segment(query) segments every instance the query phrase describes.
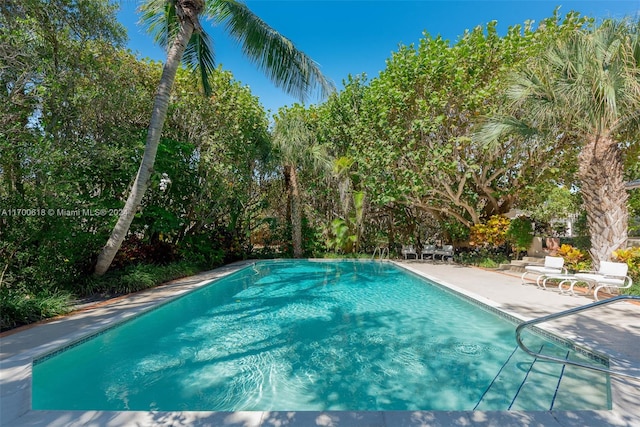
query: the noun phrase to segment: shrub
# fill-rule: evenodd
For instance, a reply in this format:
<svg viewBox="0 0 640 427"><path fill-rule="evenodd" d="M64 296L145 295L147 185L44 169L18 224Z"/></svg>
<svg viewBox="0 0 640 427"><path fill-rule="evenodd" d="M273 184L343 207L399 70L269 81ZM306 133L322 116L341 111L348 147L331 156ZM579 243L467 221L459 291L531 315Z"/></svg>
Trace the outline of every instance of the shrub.
<svg viewBox="0 0 640 427"><path fill-rule="evenodd" d="M640 247L633 247L635 248L621 249L613 252L614 259L621 262L626 262L629 268L628 273L629 277L633 280L633 286L627 290L627 293L636 295L640 295Z"/></svg>
<svg viewBox="0 0 640 427"><path fill-rule="evenodd" d="M145 263L161 265L165 265L177 261L178 257L176 249L173 244L161 240L157 240L149 242L145 242L141 240L135 235L131 235L123 242L122 246L116 255L112 263L111 268L120 268L141 263Z"/></svg>
<svg viewBox="0 0 640 427"><path fill-rule="evenodd" d="M219 235L214 236L209 234L188 235L181 243L179 249L179 253L184 260L191 264L197 265L204 269L209 269L214 268L223 264L225 260L225 252L222 248L224 243L228 240L225 236Z"/></svg>
<svg viewBox="0 0 640 427"><path fill-rule="evenodd" d="M101 294L107 296L115 296L135 292L153 287L168 281L195 274L200 270L198 266L194 264L186 262L179 262L166 265L141 264L131 265L123 269L117 269L109 270L105 275L100 277L92 276L86 277L81 287L80 291L81 295L88 295Z"/></svg>
<svg viewBox="0 0 640 427"><path fill-rule="evenodd" d="M591 261L587 252L567 244L562 244L558 250L557 255L562 257L565 262L565 266L568 270L572 271L589 270L591 267Z"/></svg>
<svg viewBox="0 0 640 427"><path fill-rule="evenodd" d="M528 218L524 217L518 217L511 220L506 235L507 237L514 247L517 255L520 252L525 251L530 247L533 240L533 233L534 233L532 221Z"/></svg>
<svg viewBox="0 0 640 427"><path fill-rule="evenodd" d="M477 224L471 227L470 232L470 241L473 246L494 249L502 247L507 243L507 233L510 223L509 219L501 215L494 215L485 223Z"/></svg>
<svg viewBox="0 0 640 427"><path fill-rule="evenodd" d="M486 248L482 248L476 250L459 252L455 258L456 262L466 265L473 265L486 268L495 268L504 263L508 263L509 261L508 257L503 253L498 251L493 251Z"/></svg>
<svg viewBox="0 0 640 427"><path fill-rule="evenodd" d="M67 313L69 310L71 297L70 294L62 291L41 291L35 294L30 293L23 289L19 290L3 287L0 290L0 331L6 330L32 323L48 318Z"/></svg>

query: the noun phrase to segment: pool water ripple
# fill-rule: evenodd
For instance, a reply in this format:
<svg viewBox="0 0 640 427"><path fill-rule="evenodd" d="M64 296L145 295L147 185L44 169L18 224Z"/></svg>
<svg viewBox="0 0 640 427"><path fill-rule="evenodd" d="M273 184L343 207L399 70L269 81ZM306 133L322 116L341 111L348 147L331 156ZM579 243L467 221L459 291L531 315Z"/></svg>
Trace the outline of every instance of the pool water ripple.
<svg viewBox="0 0 640 427"><path fill-rule="evenodd" d="M219 411L256 410L464 410L474 409L515 348L513 324L387 262L263 262L231 275L33 366L33 409L120 410L196 410ZM546 342L547 347L563 351L557 344ZM522 369L515 365L514 374L520 375ZM606 400L596 409L607 408ZM531 340L542 341L540 337L531 335Z"/></svg>

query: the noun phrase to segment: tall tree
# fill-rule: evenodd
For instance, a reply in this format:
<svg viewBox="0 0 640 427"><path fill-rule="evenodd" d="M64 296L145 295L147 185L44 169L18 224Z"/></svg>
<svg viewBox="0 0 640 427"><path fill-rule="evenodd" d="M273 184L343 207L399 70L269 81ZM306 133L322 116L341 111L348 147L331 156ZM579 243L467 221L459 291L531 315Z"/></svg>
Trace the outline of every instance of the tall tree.
<svg viewBox="0 0 640 427"><path fill-rule="evenodd" d="M571 35L552 44L545 53L512 76L512 83L507 92L510 99L509 114L492 117L479 136L483 141L496 142L508 135L521 135L533 142L543 140L555 142L555 152L560 152L564 146L576 146L581 148L578 158L578 176L591 239L591 254L596 265L602 260L609 260L613 251L625 245L628 225L627 194L624 186L622 141L619 137L632 129L637 130L640 105L640 22L605 20L598 27L588 26L574 31Z"/></svg>
<svg viewBox="0 0 640 427"><path fill-rule="evenodd" d="M187 67L193 70L201 81L206 94L210 93L209 76L214 68L214 61L211 40L201 27L200 16L205 15L218 24L224 24L227 32L241 44L244 52L278 86L302 100L317 86L324 95L333 90L332 84L323 77L318 67L307 55L296 49L292 42L278 33L248 9L245 4L232 0L148 0L142 7L144 21L155 38L164 48L168 47L166 60L156 95L146 141L145 151L127 201L110 237L99 256L94 273L100 276L106 272L125 237L146 190L151 176L161 134L169 105L172 86L180 63L185 62Z"/></svg>
<svg viewBox="0 0 640 427"><path fill-rule="evenodd" d="M323 145L317 143L315 134L310 128L305 119L304 109L297 105L288 109L282 109L276 118L273 134L273 142L282 165L288 200L288 209L292 232L293 254L296 259L303 256L302 237L302 217L301 190L298 175L298 169L304 165L310 165L317 170L323 169L327 170L331 168L332 163Z"/></svg>
<svg viewBox="0 0 640 427"><path fill-rule="evenodd" d="M513 138L489 151L471 139L480 117L496 110L502 101L497 95L504 86L506 72L531 57L537 56L550 41L581 26L586 20L573 13L562 20L557 13L546 19L535 29L529 21L523 26L512 26L504 37L499 36L495 21L466 32L453 44L441 37L424 36L417 45L403 46L388 59L384 70L365 87L360 79L346 81L344 92L331 98L329 114L334 120L334 128L324 138L355 160L357 171L372 207L398 208L397 212L405 212L409 224L415 208L420 209L421 222L436 224L440 231L456 224L459 230L481 222L494 215L508 212L522 193L532 184L559 173L557 165L533 152L533 147Z"/></svg>

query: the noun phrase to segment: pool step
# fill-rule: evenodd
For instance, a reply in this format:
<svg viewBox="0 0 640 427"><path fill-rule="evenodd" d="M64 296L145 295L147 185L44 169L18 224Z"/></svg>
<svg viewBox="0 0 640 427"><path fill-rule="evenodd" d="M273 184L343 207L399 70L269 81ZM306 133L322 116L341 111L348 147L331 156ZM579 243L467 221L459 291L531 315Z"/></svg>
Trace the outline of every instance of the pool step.
<svg viewBox="0 0 640 427"><path fill-rule="evenodd" d="M563 376L565 365L557 363L543 361L536 359L516 395L513 400L509 410L521 410L526 411L545 410L549 410L553 409L558 388ZM568 351L563 355L565 359L569 355Z"/></svg>
<svg viewBox="0 0 640 427"><path fill-rule="evenodd" d="M492 410L520 410L531 411L601 409L610 409L607 380L605 375L576 367L535 359L516 347L510 358L506 361L501 370L474 409L487 411ZM541 346L535 349L542 353L562 358L576 359L572 353L557 347Z"/></svg>
<svg viewBox="0 0 640 427"><path fill-rule="evenodd" d="M610 388L608 376L601 373L569 365L566 365L564 371L553 407L554 410L567 410L584 409L589 408L595 410L611 410L611 404ZM573 360L577 359L574 353L570 353L569 359Z"/></svg>
<svg viewBox="0 0 640 427"><path fill-rule="evenodd" d="M533 364L533 358L516 347L513 352L478 403L474 409L482 411L501 410L507 410L511 405L521 386L525 382Z"/></svg>

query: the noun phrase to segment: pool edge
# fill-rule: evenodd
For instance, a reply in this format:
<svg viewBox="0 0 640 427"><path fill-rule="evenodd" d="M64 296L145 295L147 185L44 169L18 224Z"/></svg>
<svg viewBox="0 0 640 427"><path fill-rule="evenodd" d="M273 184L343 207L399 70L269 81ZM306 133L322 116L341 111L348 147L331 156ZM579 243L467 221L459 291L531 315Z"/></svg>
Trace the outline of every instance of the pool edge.
<svg viewBox="0 0 640 427"><path fill-rule="evenodd" d="M455 412L433 411L363 412L241 412L225 413L203 412L113 412L87 411L30 411L30 373L35 347L13 356L0 360L2 393L0 425L22 426L26 425L72 426L79 425L123 425L137 423L141 425L181 425L260 426L287 425L291 427L306 426L312 420L316 425L353 426L378 426L383 427L439 425L502 425L513 424L520 425L533 424L549 426L594 425L604 424L626 426L640 421L633 413L633 405L639 405L640 397L627 393L618 405L613 395L614 409L609 411L593 411L487 412L459 411ZM434 279L442 284L442 279Z"/></svg>

